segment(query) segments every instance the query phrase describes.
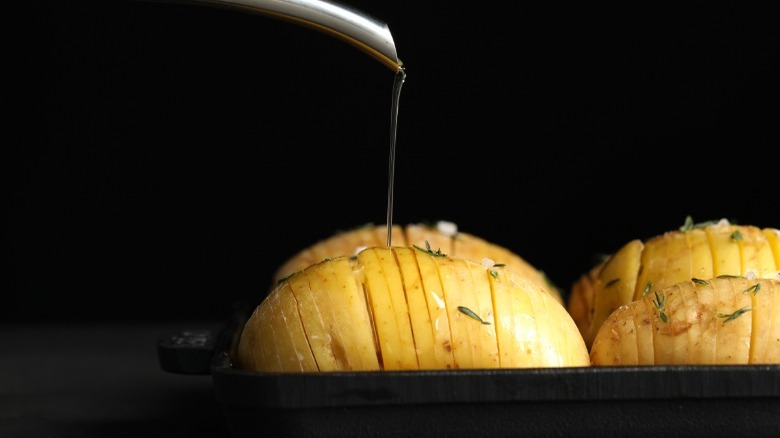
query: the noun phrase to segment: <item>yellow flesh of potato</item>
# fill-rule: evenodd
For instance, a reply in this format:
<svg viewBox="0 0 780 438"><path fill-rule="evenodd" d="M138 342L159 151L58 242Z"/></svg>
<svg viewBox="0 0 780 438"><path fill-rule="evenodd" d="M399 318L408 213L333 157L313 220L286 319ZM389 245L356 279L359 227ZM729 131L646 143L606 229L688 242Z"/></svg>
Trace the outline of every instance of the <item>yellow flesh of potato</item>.
<svg viewBox="0 0 780 438"><path fill-rule="evenodd" d="M561 293L542 272L518 255L508 249L467 233L459 232L450 234L436 227L423 224L409 224L405 226L394 225L392 235L392 247L411 247L415 245L425 249L428 244L432 251L439 251L443 254L471 260L478 263L482 262L483 258L489 258L494 262L503 264L532 280L541 284L549 294L564 305ZM342 231L303 250L292 256L278 268L273 277L274 284L289 275L327 258L352 255L367 247L387 247L387 225L369 225L346 231Z"/></svg>
<svg viewBox="0 0 780 438"><path fill-rule="evenodd" d="M780 281L772 279L749 279L742 277L721 277L706 281L702 280L680 282L649 294L618 309L605 322L594 340L590 353L593 366L612 365L625 365L690 364L694 365L780 363L780 315L777 310L780 303L778 286ZM650 321L651 330L637 328L637 321ZM651 356L647 350L649 341L654 348ZM636 330L629 329L632 323Z"/></svg>
<svg viewBox="0 0 780 438"><path fill-rule="evenodd" d="M642 298L667 286L692 279L705 280L726 275L742 276L748 278L770 278L779 279L780 259L778 255L778 230L771 228L763 229L748 225L735 225L724 220L687 230L674 230L651 238L642 244L632 241L618 251L588 275L581 276L571 288L572 295L567 305L590 349L597 333L608 316L620 306ZM618 292L607 286L611 280L624 285L634 282L633 296ZM582 307L587 292L593 295L588 313ZM641 254L636 257L637 248Z"/></svg>
<svg viewBox="0 0 780 438"><path fill-rule="evenodd" d="M354 256L326 259L286 278L260 303L246 323L240 339L235 363L240 369L268 372L351 371L442 369L487 369L503 367L565 367L590 365L588 351L576 325L564 307L547 293L541 285L501 265L485 264L408 247L369 247Z"/></svg>

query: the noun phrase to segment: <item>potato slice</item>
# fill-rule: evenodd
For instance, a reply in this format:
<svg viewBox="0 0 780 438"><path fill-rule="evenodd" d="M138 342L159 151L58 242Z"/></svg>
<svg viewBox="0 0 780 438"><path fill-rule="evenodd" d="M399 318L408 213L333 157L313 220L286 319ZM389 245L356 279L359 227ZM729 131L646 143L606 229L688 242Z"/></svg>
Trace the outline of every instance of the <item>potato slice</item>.
<svg viewBox="0 0 780 438"><path fill-rule="evenodd" d="M313 372L318 371L318 367L305 333L296 302L289 284L284 287L280 287L275 293L278 297L279 301L279 315L284 322L284 328L280 326L280 330L284 330L288 333L290 343L288 348L282 356L282 371L307 372Z"/></svg>
<svg viewBox="0 0 780 438"><path fill-rule="evenodd" d="M748 278L772 278L777 271L774 257L771 246L764 233L760 228L753 226L741 226L739 229L742 238L738 241L740 247L741 261L741 276Z"/></svg>
<svg viewBox="0 0 780 438"><path fill-rule="evenodd" d="M741 275L741 269L740 245L734 235L738 228L726 221L722 221L715 225L705 227L710 243L713 259L713 276L716 277L724 275Z"/></svg>
<svg viewBox="0 0 780 438"><path fill-rule="evenodd" d="M300 316L312 351L320 371L337 371L342 370L342 365L336 357L331 345L332 336L328 324L333 318L332 313L322 300L313 294L306 276L302 271L289 277L283 282L281 287L286 287L285 284L289 285L297 303ZM262 315L255 319L264 319ZM259 305L263 306L264 301Z"/></svg>
<svg viewBox="0 0 780 438"><path fill-rule="evenodd" d="M716 344L718 337L719 320L713 310L717 307L718 299L718 294L710 282L702 279L693 279L694 287L681 287L688 309L687 320L691 322L688 335L688 364L716 364Z"/></svg>
<svg viewBox="0 0 780 438"><path fill-rule="evenodd" d="M706 279L713 278L713 264L712 253L706 231L700 228L695 228L684 233L687 239L690 250L691 258L691 278Z"/></svg>
<svg viewBox="0 0 780 438"><path fill-rule="evenodd" d="M463 260L449 257L436 257L434 260L437 264L444 295L452 339L452 350L456 368L467 369L477 368L477 357L482 351L481 346L478 341L479 335L477 331L481 323L470 316L466 313L479 308L477 297L471 290L472 282L470 274L464 265Z"/></svg>
<svg viewBox="0 0 780 438"><path fill-rule="evenodd" d="M344 257L325 261L320 263L319 269L308 269L304 271L308 277L312 293L326 295L329 300L334 317L333 332L338 334L331 341L335 353L338 347L337 357L343 356L347 365L346 370L355 371L378 370L379 366L374 343L373 331L362 290L358 290L357 284L354 278L349 260Z"/></svg>
<svg viewBox="0 0 780 438"><path fill-rule="evenodd" d="M641 299L633 301L628 305L632 310L636 332L637 352L638 365L655 365L654 328L652 314L645 301ZM597 335L593 342L590 353L593 359L603 356L609 358L609 354L601 353L597 350L606 348L612 349L623 348L614 346L616 342L620 342L620 338L610 342L606 342L601 335ZM610 326L612 318L617 318L621 314L615 314L615 317L611 315L603 325ZM592 361L592 365L602 365L601 363ZM600 346L596 348L597 343Z"/></svg>
<svg viewBox="0 0 780 438"><path fill-rule="evenodd" d="M591 320L590 314L593 307L590 301L592 298L592 281L589 275L583 273L572 285L566 303L567 310L574 320L580 332L583 337L587 336Z"/></svg>
<svg viewBox="0 0 780 438"><path fill-rule="evenodd" d="M644 246L640 240L636 239L628 243L607 259L597 274L593 287L593 306L594 310L585 339L587 346L591 344L602 324L610 314L622 305L631 301L636 287L642 253Z"/></svg>
<svg viewBox="0 0 780 438"><path fill-rule="evenodd" d="M419 369L440 369L441 367L435 352L435 331L432 326L425 295L423 284L414 249L406 247L393 247L392 250L395 256L407 301Z"/></svg>
<svg viewBox="0 0 780 438"><path fill-rule="evenodd" d="M357 254L357 260L363 267L364 279L371 307L376 331L380 346L382 364L383 370L410 370L417 369L418 365L408 315L408 310L401 308L396 309L396 305L400 306L402 301L405 308L405 298L399 294L403 295L403 290L399 290L397 284L392 289L383 269L383 265L376 248L368 248ZM405 323L402 317L406 318Z"/></svg>
<svg viewBox="0 0 780 438"><path fill-rule="evenodd" d="M686 364L688 359L688 331L693 323L688 318L687 302L679 284L673 284L663 289L653 291L650 295L646 296L645 300L649 299L654 307L653 311L654 335L653 343L654 347L654 363L662 365L669 364Z"/></svg>
<svg viewBox="0 0 780 438"><path fill-rule="evenodd" d="M622 305L612 313L616 316L606 320L600 327L600 332L604 332L599 335L592 348L590 355L591 361L603 365L639 365L639 360L637 332L634 320L634 308L628 305ZM618 348L604 348L599 344L607 341L618 344Z"/></svg>
<svg viewBox="0 0 780 438"><path fill-rule="evenodd" d="M488 268L488 276L491 286L494 301L496 333L499 350L501 368L538 368L564 366L590 366L590 361L585 343L576 325L563 306L543 291L537 283L503 267ZM545 337L555 332L554 339Z"/></svg>
<svg viewBox="0 0 780 438"><path fill-rule="evenodd" d="M768 242L772 250L773 255L775 260L775 267L778 272L780 272L780 230L773 228L764 228L763 231ZM778 276L777 272L775 276Z"/></svg>
<svg viewBox="0 0 780 438"><path fill-rule="evenodd" d="M478 304L476 309L473 309L485 324L480 324L478 328L478 341L482 347L482 351L475 364L478 368L498 368L500 364L497 338L496 336L495 315L493 303L493 296L491 286L488 277L488 271L493 269L491 262L490 267L475 263L469 263L464 260L464 264L470 273L472 281L472 292L476 295Z"/></svg>
<svg viewBox="0 0 780 438"><path fill-rule="evenodd" d="M424 251L415 250L414 253L420 273L428 314L433 332L434 353L439 369L452 369L456 367L452 349L453 344L443 287L440 279L438 266L436 262L436 256L431 255Z"/></svg>
<svg viewBox="0 0 780 438"><path fill-rule="evenodd" d="M770 364L780 362L780 292L778 283L767 282L746 283L738 286L738 290L752 297L752 317L750 363L755 364Z"/></svg>
<svg viewBox="0 0 780 438"><path fill-rule="evenodd" d="M402 357L401 366L405 369L419 369L416 350L415 339L413 332L410 314L410 309L407 302L403 281L399 267L391 248L385 247L373 247L365 250L365 252L373 252L379 261L383 273L386 281L396 319L400 342L403 349L396 353Z"/></svg>
<svg viewBox="0 0 780 438"><path fill-rule="evenodd" d="M749 359L752 323L752 313L744 314L752 311L752 300L748 295L736 290L733 282L741 282L741 279L723 278L716 278L711 281L718 294L718 305L716 315L720 320L718 328L718 333L716 341L716 349L715 364L749 364Z"/></svg>
<svg viewBox="0 0 780 438"><path fill-rule="evenodd" d="M255 319L258 322L251 326L246 327L242 335L244 347L243 352L249 347L252 351L250 357L252 361L248 364L250 369L277 372L282 370L282 365L275 335L275 330L277 323L275 317L278 306L277 294L272 294L256 311L258 315ZM259 324L260 320L265 322L260 328ZM272 348L268 348L269 344Z"/></svg>
<svg viewBox="0 0 780 438"><path fill-rule="evenodd" d="M648 240L644 245L640 260L640 268L638 274L633 300L639 300L647 293L657 288L665 266L665 258L667 254L668 240L668 235L664 233Z"/></svg>
<svg viewBox="0 0 780 438"><path fill-rule="evenodd" d="M581 336L576 335L576 345L571 343L572 337L567 334L568 332L562 323L570 323L574 332L576 327L570 318L555 317L556 313L562 312L566 313L565 309L544 291L538 283L523 278L516 281L525 291L529 299L534 317L537 323L537 347L534 354L539 357L541 365L545 367L560 367L567 363L566 356L573 353L579 357L584 357L589 361L587 349ZM570 349L575 351L564 351Z"/></svg>

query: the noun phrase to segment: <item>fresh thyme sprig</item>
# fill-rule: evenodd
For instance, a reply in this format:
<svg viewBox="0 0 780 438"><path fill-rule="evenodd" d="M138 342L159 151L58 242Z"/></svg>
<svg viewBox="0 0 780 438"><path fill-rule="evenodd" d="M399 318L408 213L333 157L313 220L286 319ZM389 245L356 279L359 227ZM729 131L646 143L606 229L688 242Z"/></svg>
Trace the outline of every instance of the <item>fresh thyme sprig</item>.
<svg viewBox="0 0 780 438"><path fill-rule="evenodd" d="M499 263L501 264L495 264L489 269L489 273L494 279L498 279L498 273L495 269L491 269L497 267L502 267L507 266L503 263Z"/></svg>
<svg viewBox="0 0 780 438"><path fill-rule="evenodd" d="M741 308L730 314L727 314L717 313L717 317L721 318L725 318L723 322L724 325L728 322L733 320L737 318L747 312L752 310L750 307L746 306Z"/></svg>
<svg viewBox="0 0 780 438"><path fill-rule="evenodd" d="M690 231L697 228L703 228L714 224L718 222L714 221L708 221L697 223L694 222L692 216L688 215L685 219L685 221L683 225L679 227L679 230L685 232Z"/></svg>
<svg viewBox="0 0 780 438"><path fill-rule="evenodd" d="M752 290L752 294L755 296L759 291L761 287L761 283L757 283L752 286L748 288L741 293L745 294L750 293Z"/></svg>
<svg viewBox="0 0 780 438"><path fill-rule="evenodd" d="M443 253L442 253L440 248L435 251L432 250L429 242L426 239L425 244L425 248L421 248L421 247L415 244L412 246L416 249L420 251L436 257L444 257L447 255Z"/></svg>
<svg viewBox="0 0 780 438"><path fill-rule="evenodd" d="M656 299L652 301L657 310L658 308L660 318L661 318L664 323L667 323L668 321L667 317L665 313L662 309L664 307L666 298L664 294L664 296L659 296L658 292L656 290L655 295Z"/></svg>
<svg viewBox="0 0 780 438"><path fill-rule="evenodd" d="M457 309L461 312L484 325L490 325L490 322L485 321L480 318L477 314L470 309L464 306L458 306Z"/></svg>
<svg viewBox="0 0 780 438"><path fill-rule="evenodd" d="M642 293L642 296L644 296L648 294L651 290L652 286L652 282L650 281L648 281Z"/></svg>

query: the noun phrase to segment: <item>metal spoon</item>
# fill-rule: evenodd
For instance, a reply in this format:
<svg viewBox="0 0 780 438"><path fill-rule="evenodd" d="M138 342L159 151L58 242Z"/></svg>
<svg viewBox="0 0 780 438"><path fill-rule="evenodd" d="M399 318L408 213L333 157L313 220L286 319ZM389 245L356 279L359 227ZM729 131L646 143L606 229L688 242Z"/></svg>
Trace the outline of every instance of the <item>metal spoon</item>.
<svg viewBox="0 0 780 438"><path fill-rule="evenodd" d="M193 4L233 9L245 12L256 13L285 20L312 28L343 40L365 52L396 72L402 69L403 64L398 57L393 39L387 24L357 9L330 0L145 0L170 3Z"/></svg>

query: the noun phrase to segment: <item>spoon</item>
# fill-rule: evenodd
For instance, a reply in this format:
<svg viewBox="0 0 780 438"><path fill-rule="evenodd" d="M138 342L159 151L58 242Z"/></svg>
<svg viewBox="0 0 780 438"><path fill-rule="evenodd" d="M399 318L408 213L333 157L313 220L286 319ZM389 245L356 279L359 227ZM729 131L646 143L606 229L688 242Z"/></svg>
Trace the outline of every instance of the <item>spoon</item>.
<svg viewBox="0 0 780 438"><path fill-rule="evenodd" d="M259 14L306 26L338 38L358 48L396 72L402 69L403 64L398 57L393 39L387 24L355 8L331 0L145 0L170 3L191 4L218 7Z"/></svg>

